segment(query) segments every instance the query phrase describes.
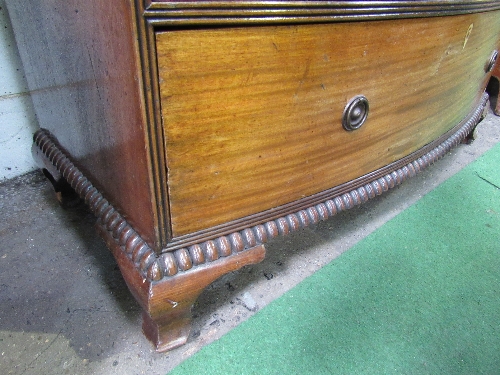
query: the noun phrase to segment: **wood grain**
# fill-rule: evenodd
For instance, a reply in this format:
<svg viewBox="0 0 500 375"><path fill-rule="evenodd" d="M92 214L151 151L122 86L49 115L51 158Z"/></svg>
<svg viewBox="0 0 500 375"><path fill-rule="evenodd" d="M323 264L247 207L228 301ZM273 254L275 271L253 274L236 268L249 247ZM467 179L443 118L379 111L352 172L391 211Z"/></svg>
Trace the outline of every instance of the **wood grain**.
<svg viewBox="0 0 500 375"><path fill-rule="evenodd" d="M276 207L346 182L382 167L409 154L435 139L462 120L477 102L486 82L484 67L497 43L500 32L499 11L482 14L437 18L332 24L166 31L157 34L157 46L163 123L165 139L172 235L180 236ZM367 123L358 131L348 132L342 128L341 118L344 107L351 98L361 93L370 100L370 112Z"/></svg>
<svg viewBox="0 0 500 375"><path fill-rule="evenodd" d="M7 0L7 4L37 117L40 127L48 129L71 155L71 159L156 250L160 249L159 228L156 222L157 210L150 173L150 161L144 116L139 59L136 43L133 8L130 0L90 1L83 3L77 0L60 1L54 0Z"/></svg>

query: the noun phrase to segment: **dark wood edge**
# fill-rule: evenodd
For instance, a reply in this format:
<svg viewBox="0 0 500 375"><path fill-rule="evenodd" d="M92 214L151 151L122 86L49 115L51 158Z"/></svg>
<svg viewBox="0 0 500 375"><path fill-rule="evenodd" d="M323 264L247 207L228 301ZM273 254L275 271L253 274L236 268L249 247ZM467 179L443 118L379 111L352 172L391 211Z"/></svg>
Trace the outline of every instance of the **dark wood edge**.
<svg viewBox="0 0 500 375"><path fill-rule="evenodd" d="M169 208L167 186L165 153L163 139L163 128L161 125L161 116L158 79L156 59L156 47L154 30L150 24L142 19L142 15L144 11L142 0L138 0L135 9L137 41L137 46L139 53L142 76L142 89L145 110L144 115L146 119L145 123L147 127L147 144L151 161L150 179L154 182L153 193L157 209L156 216L157 228L158 232L157 236L161 248L165 247L171 237L171 229L169 225Z"/></svg>
<svg viewBox="0 0 500 375"><path fill-rule="evenodd" d="M127 257L134 265L144 281L155 283L183 272L215 261L224 257L229 257L259 246L280 235L285 235L333 216L342 211L347 210L367 201L399 185L404 181L440 159L454 147L461 143L473 130L481 119L489 96L485 92L479 104L467 119L453 129L452 133L438 145L425 146L420 152L412 154L414 160L402 159L406 163L400 166L396 163L391 171L384 170L384 175L373 174L374 178L362 185L326 200L266 222L211 239L206 237L191 245L157 255L124 218L102 195L61 150L57 143L46 130L41 129L34 134L34 143L84 201L98 219L102 230L107 231L121 251L118 255Z"/></svg>
<svg viewBox="0 0 500 375"><path fill-rule="evenodd" d="M301 22L333 22L424 17L448 16L491 11L500 9L499 1L487 0L463 1L435 1L431 0L415 1L396 0L390 1L258 1L162 1L142 0L145 7L144 17L154 19L155 25L190 24L235 24Z"/></svg>
<svg viewBox="0 0 500 375"><path fill-rule="evenodd" d="M488 93L492 98L492 108L495 115L500 116L500 57L499 57L496 64L493 68L490 81L488 85Z"/></svg>
<svg viewBox="0 0 500 375"><path fill-rule="evenodd" d="M151 286L151 280L145 277L144 274L124 249L123 245L120 244L113 235L100 220L95 225L97 232L105 242L107 247L113 255L119 267L123 278L132 295L141 306L144 311L148 311Z"/></svg>

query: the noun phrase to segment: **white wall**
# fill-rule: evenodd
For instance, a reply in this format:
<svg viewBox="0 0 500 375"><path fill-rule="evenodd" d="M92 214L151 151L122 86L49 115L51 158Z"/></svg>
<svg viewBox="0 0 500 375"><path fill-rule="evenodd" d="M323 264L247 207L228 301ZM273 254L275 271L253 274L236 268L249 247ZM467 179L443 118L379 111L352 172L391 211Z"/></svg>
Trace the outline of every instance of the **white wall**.
<svg viewBox="0 0 500 375"><path fill-rule="evenodd" d="M26 82L23 73L22 65L20 60L4 0L0 0L0 182L34 170L36 166L31 156L32 136L38 126Z"/></svg>

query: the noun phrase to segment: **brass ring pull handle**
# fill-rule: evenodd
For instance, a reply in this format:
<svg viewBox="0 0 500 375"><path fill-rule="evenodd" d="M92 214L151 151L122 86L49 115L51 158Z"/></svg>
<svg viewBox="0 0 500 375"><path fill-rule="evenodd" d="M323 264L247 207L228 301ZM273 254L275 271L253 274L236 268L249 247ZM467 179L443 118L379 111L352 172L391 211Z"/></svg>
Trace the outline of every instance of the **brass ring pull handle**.
<svg viewBox="0 0 500 375"><path fill-rule="evenodd" d="M369 105L368 101L366 97L362 95L358 95L351 99L344 109L342 124L345 130L352 131L360 128L365 122L368 116L369 109Z"/></svg>

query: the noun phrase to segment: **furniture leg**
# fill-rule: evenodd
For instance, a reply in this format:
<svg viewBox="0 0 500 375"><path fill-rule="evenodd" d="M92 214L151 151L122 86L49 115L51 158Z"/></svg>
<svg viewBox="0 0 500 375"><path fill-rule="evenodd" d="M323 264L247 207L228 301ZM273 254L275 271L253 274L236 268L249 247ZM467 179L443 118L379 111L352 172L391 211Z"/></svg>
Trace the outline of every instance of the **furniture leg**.
<svg viewBox="0 0 500 375"><path fill-rule="evenodd" d="M31 149L33 158L39 167L41 168L44 175L50 182L53 186L56 198L63 207L72 207L79 203L81 200L79 196L57 169L47 158L37 146L34 143Z"/></svg>
<svg viewBox="0 0 500 375"><path fill-rule="evenodd" d="M500 63L497 63L493 69L491 78L487 88L489 94L492 101L492 105L493 111L497 116L500 116Z"/></svg>
<svg viewBox="0 0 500 375"><path fill-rule="evenodd" d="M191 326L191 310L197 298L208 285L223 275L236 270L245 265L258 263L265 258L265 249L262 244L243 252L208 263L202 266L152 284L150 288L148 309L143 312L143 331L150 340L155 343L158 351L166 351L183 344L187 341Z"/></svg>
<svg viewBox="0 0 500 375"><path fill-rule="evenodd" d="M123 276L131 292L141 305L143 309L143 331L147 338L153 342L158 352L168 351L181 345L187 341L191 327L191 310L198 297L207 286L223 275L237 270L244 266L258 263L265 258L265 246L259 245L251 248L192 268L186 271L180 272L171 277L165 277L157 282L144 279L139 269L124 252L102 224L98 224L97 228L107 245L112 251L117 261Z"/></svg>

